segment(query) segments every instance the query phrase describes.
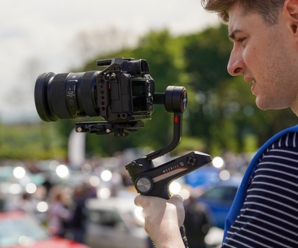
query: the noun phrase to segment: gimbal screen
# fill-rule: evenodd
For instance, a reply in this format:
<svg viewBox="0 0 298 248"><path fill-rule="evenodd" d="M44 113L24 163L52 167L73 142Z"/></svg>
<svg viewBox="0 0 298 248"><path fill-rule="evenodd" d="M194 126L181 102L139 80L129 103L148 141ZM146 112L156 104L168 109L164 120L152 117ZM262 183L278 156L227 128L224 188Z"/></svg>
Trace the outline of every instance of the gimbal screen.
<svg viewBox="0 0 298 248"><path fill-rule="evenodd" d="M146 85L146 81L132 81L132 90L133 106L133 110L134 112L147 111L147 102Z"/></svg>

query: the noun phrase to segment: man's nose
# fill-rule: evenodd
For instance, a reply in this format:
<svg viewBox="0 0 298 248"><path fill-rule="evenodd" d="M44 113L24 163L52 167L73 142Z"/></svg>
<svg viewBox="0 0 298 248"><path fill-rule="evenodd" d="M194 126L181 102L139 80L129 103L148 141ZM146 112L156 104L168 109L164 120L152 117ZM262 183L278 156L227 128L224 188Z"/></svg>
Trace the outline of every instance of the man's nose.
<svg viewBox="0 0 298 248"><path fill-rule="evenodd" d="M243 75L243 73L245 66L242 56L238 52L233 49L231 52L228 64L227 69L230 75L234 76Z"/></svg>

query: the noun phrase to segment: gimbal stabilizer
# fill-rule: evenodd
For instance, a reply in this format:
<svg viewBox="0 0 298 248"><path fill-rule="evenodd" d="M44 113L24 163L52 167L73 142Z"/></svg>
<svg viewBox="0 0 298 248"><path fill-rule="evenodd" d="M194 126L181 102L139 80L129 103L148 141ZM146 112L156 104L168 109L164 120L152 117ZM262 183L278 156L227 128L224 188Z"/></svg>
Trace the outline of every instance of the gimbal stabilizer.
<svg viewBox="0 0 298 248"><path fill-rule="evenodd" d="M153 165L153 160L170 152L179 144L181 138L182 124L182 115L187 105L187 95L185 87L175 86L168 86L165 93L155 93L155 83L149 72L149 66L146 60L136 60L132 58L112 58L97 61L97 65L105 68L101 71L92 71L76 73L62 73L56 74L52 72L41 74L36 80L34 97L37 111L41 119L49 122L61 119L70 119L87 116L102 116L106 121L100 122L82 122L76 124L76 131L100 134L113 134L117 136L127 136L129 132L136 131L138 127L144 126L143 119L150 119L153 111L153 104L163 104L168 112L174 113L173 126L173 138L170 144L164 148L151 153L126 165L127 169L136 189L140 194L159 197L166 199L171 197L168 189L170 182L210 162L212 158L206 154L198 152L191 152L159 166Z"/></svg>

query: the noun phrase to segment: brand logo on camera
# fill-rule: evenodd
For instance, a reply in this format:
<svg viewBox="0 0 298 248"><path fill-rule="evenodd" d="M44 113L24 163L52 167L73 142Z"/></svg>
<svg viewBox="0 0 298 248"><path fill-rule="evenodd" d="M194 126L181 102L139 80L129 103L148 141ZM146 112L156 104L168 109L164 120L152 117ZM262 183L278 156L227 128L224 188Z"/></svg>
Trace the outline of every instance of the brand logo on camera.
<svg viewBox="0 0 298 248"><path fill-rule="evenodd" d="M181 169L179 168L184 167L184 162L180 162L179 164L171 166L163 170L162 173L167 173L177 169Z"/></svg>

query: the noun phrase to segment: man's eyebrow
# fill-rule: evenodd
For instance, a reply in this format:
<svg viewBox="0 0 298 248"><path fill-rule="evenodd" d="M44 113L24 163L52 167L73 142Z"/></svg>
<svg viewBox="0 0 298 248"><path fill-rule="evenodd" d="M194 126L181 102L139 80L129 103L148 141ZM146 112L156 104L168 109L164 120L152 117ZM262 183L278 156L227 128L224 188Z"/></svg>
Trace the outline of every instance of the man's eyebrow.
<svg viewBox="0 0 298 248"><path fill-rule="evenodd" d="M235 40L236 34L241 32L241 30L237 29L233 31L229 34L229 38L232 40Z"/></svg>

